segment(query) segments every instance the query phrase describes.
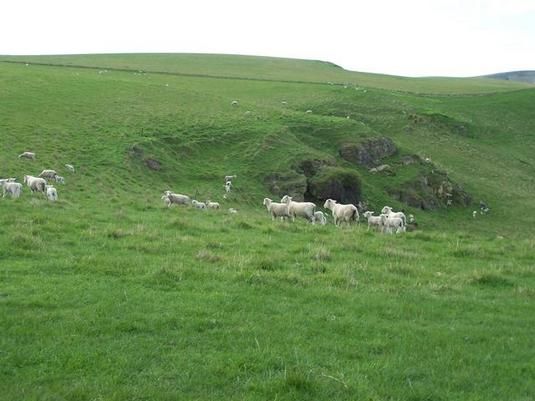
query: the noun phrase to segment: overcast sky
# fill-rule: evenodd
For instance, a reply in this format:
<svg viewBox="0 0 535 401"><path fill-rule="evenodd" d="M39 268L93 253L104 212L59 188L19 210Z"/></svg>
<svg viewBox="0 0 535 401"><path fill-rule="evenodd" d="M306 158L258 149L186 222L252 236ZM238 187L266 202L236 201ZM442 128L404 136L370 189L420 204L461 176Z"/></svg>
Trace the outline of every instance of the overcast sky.
<svg viewBox="0 0 535 401"><path fill-rule="evenodd" d="M322 1L306 0L197 0L181 1L161 0L129 1L107 0L3 0L0 4L0 54L49 54L159 52L217 53L258 55L327 60L352 70L411 76L471 76L503 71L535 69L535 0L391 0L363 1L330 0Z"/></svg>

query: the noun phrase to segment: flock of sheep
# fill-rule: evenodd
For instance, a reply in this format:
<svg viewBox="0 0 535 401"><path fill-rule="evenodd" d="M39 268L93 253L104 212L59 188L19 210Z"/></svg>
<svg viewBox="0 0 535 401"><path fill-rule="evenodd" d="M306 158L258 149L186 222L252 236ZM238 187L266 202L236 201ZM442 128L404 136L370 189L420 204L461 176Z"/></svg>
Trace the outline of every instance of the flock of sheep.
<svg viewBox="0 0 535 401"><path fill-rule="evenodd" d="M168 190L164 192L161 198L163 200L167 207L172 207L170 206L174 204L181 205L192 205L194 208L203 210L212 209L217 210L221 208L220 202L213 202L209 200L202 202L195 199L191 199L191 197L187 195L180 194L174 193ZM225 182L224 186L225 190L224 198L227 199L227 194L230 193L232 186L232 179L236 178L236 175L231 175L229 176L225 176ZM229 208L228 212L234 214L238 211L234 208Z"/></svg>
<svg viewBox="0 0 535 401"><path fill-rule="evenodd" d="M296 217L304 218L313 224L327 225L327 217L324 212L316 210L316 205L311 202L298 202L293 200L291 196L285 195L280 202L274 202L269 198L264 198L263 203L273 220L278 218L282 220L291 218L294 222ZM374 211L366 211L363 215L368 224L368 229L373 228L385 233L401 233L406 231L407 219L403 212L394 212L391 207L385 205L379 216L374 216ZM59 183L65 183L64 177L58 175L56 171L51 169L45 169L38 176L24 175L24 182L32 192L40 192L46 195L47 199L55 202L58 198L57 190L53 185L49 185L46 180L53 180ZM331 211L334 224L339 227L342 223L349 225L354 222L359 222L359 210L354 204L339 204L336 200L328 199L324 203L323 208ZM187 195L174 193L168 190L161 197L167 207L174 205L191 205L197 209L206 210L211 209L218 210L222 207L219 202L208 200L204 202L193 199ZM3 190L3 197L9 195L13 198L20 197L23 185L17 182L15 178L0 179L0 185ZM222 198L227 199L227 194L231 192L233 179L237 177L236 175L227 175L224 180L225 193ZM35 152L24 152L17 157L35 160ZM65 164L65 168L72 173L76 172L72 164ZM229 208L228 212L232 214L238 213L235 208ZM414 216L409 215L409 223L414 222Z"/></svg>
<svg viewBox="0 0 535 401"><path fill-rule="evenodd" d="M274 202L269 198L264 198L263 204L267 209L273 220L280 218L281 220L291 218L293 222L296 217L303 217L313 224L317 223L323 225L327 224L327 216L321 211L316 211L316 205L311 202L297 202L292 200L292 197L285 195L280 202ZM372 211L367 211L362 215L367 219L368 225L368 231L371 227L377 229L385 233L401 233L406 231L407 219L403 212L394 212L390 206L385 206L382 210L380 216L374 216ZM331 211L334 224L339 227L343 222L349 225L353 222L359 222L359 215L358 208L352 204L340 204L335 200L331 199L327 199L322 207ZM409 214L409 223L414 222L414 216Z"/></svg>
<svg viewBox="0 0 535 401"><path fill-rule="evenodd" d="M24 175L23 181L30 189L32 193L37 192L43 193L49 201L57 201L58 197L57 189L52 185L48 184L47 180L55 181L57 183L65 184L65 180L63 176L58 175L56 171L51 169L44 169L38 176ZM5 178L0 180L0 186L2 189L2 197L4 198L8 195L12 198L19 198L22 192L23 184L16 182L16 178ZM35 153L27 151L19 155L19 158L35 160ZM65 164L65 168L72 173L76 172L74 166L70 164Z"/></svg>

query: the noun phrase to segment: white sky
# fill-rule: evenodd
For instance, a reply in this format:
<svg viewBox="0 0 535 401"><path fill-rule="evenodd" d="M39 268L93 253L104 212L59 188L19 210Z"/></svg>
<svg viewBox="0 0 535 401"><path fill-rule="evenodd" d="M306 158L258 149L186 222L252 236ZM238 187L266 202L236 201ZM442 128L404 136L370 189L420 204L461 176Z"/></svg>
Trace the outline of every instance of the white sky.
<svg viewBox="0 0 535 401"><path fill-rule="evenodd" d="M535 0L378 0L374 1L316 0L185 0L128 0L1 0L0 5L0 54L44 54L166 52L245 54L312 59L330 61L352 70L411 76L437 75L452 76L470 76L503 71L535 69Z"/></svg>

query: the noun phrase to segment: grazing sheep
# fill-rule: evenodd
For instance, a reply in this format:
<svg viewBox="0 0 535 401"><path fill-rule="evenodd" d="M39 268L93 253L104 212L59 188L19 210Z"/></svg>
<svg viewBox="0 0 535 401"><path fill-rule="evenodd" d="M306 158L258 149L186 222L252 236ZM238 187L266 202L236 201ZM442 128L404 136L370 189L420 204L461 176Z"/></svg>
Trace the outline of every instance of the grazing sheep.
<svg viewBox="0 0 535 401"><path fill-rule="evenodd" d="M306 218L308 221L313 222L314 218L314 214L316 206L313 202L296 202L292 200L292 197L286 195L281 199L281 203L284 203L288 204L290 216L292 217L292 221L295 221L295 217L297 216Z"/></svg>
<svg viewBox="0 0 535 401"><path fill-rule="evenodd" d="M186 205L192 202L189 196L185 195L172 193L171 191L166 191L162 197L160 198L164 200L164 201L167 206L168 207L169 207L173 204L182 204Z"/></svg>
<svg viewBox="0 0 535 401"><path fill-rule="evenodd" d="M326 225L327 223L327 219L325 215L322 211L316 211L314 214L314 215L312 223L315 224L317 223L321 225Z"/></svg>
<svg viewBox="0 0 535 401"><path fill-rule="evenodd" d="M25 158L33 160L35 160L35 153L33 152L26 151L19 155L18 154L18 158Z"/></svg>
<svg viewBox="0 0 535 401"><path fill-rule="evenodd" d="M237 175L227 175L224 180L225 184L228 182L230 182L235 178L237 178Z"/></svg>
<svg viewBox="0 0 535 401"><path fill-rule="evenodd" d="M362 215L367 219L368 225L368 229L366 230L369 230L371 226L377 227L378 229L382 230L382 225L383 227L381 216L373 216L374 211L367 211Z"/></svg>
<svg viewBox="0 0 535 401"><path fill-rule="evenodd" d="M75 173L75 169L73 165L69 164L66 164L64 165L67 170L72 173Z"/></svg>
<svg viewBox="0 0 535 401"><path fill-rule="evenodd" d="M237 100L233 100L231 103L232 106L239 106L239 102Z"/></svg>
<svg viewBox="0 0 535 401"><path fill-rule="evenodd" d="M287 101L281 101L281 103L284 107L285 106L287 105Z"/></svg>
<svg viewBox="0 0 535 401"><path fill-rule="evenodd" d="M413 214L409 214L408 219L408 224L412 224L416 222L415 219L415 218Z"/></svg>
<svg viewBox="0 0 535 401"><path fill-rule="evenodd" d="M232 181L226 181L226 182L224 186L226 193L229 193L231 191L232 185Z"/></svg>
<svg viewBox="0 0 535 401"><path fill-rule="evenodd" d="M55 181L58 183L65 184L65 181L63 176L56 175L55 177Z"/></svg>
<svg viewBox="0 0 535 401"><path fill-rule="evenodd" d="M476 218L478 212L474 210L472 213L473 218Z"/></svg>
<svg viewBox="0 0 535 401"><path fill-rule="evenodd" d="M42 178L28 175L24 175L24 183L31 189L32 193L37 191L38 192L46 193L46 180Z"/></svg>
<svg viewBox="0 0 535 401"><path fill-rule="evenodd" d="M38 176L39 177L47 179L51 179L53 180L57 176L57 172L54 170L50 169L46 169L42 171Z"/></svg>
<svg viewBox="0 0 535 401"><path fill-rule="evenodd" d="M285 218L286 217L290 217L288 204L286 203L277 203L268 198L264 198L263 204L271 215L273 221L277 217L281 217L281 220Z"/></svg>
<svg viewBox="0 0 535 401"><path fill-rule="evenodd" d="M309 109L304 112L308 114L312 113L312 110Z"/></svg>
<svg viewBox="0 0 535 401"><path fill-rule="evenodd" d="M212 209L220 209L220 204L217 202L213 202L209 200L208 199L205 203L207 208Z"/></svg>
<svg viewBox="0 0 535 401"><path fill-rule="evenodd" d="M16 182L8 181L7 181L2 184L3 192L3 197L7 196L6 195L6 194L10 194L11 198L19 198L22 191L22 184Z"/></svg>
<svg viewBox="0 0 535 401"><path fill-rule="evenodd" d="M238 213L237 209L233 208L229 208L228 211L230 214L236 214Z"/></svg>
<svg viewBox="0 0 535 401"><path fill-rule="evenodd" d="M396 234L401 232L405 232L406 231L405 224L404 220L402 218L391 215L385 214L381 214L382 224L383 228L383 232L392 233L393 229L397 230L396 231Z"/></svg>
<svg viewBox="0 0 535 401"><path fill-rule="evenodd" d="M398 217L402 219L404 226L406 225L406 221L407 221L405 214L402 212L393 212L392 207L388 206L385 206L381 211L382 214L385 214L389 216L390 217Z"/></svg>
<svg viewBox="0 0 535 401"><path fill-rule="evenodd" d="M207 208L206 204L204 202L200 202L196 200L192 200L191 202L193 207L198 208L196 209L201 209L206 210Z"/></svg>
<svg viewBox="0 0 535 401"><path fill-rule="evenodd" d="M46 185L46 195L49 201L57 201L58 197L56 188L50 185Z"/></svg>
<svg viewBox="0 0 535 401"><path fill-rule="evenodd" d="M340 222L345 222L349 224L353 221L359 221L359 215L357 207L351 204L338 204L336 200L328 199L325 202L323 207L332 211L333 220L335 225L339 226Z"/></svg>

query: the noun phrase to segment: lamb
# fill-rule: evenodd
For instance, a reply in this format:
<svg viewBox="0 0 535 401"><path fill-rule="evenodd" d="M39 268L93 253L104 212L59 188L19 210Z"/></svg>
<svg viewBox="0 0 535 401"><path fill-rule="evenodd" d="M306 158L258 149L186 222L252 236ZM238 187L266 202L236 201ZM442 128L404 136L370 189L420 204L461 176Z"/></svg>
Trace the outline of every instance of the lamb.
<svg viewBox="0 0 535 401"><path fill-rule="evenodd" d="M326 225L327 223L327 219L325 215L322 211L316 211L314 214L313 220L312 223L315 224L317 223L322 225Z"/></svg>
<svg viewBox="0 0 535 401"><path fill-rule="evenodd" d="M196 200L192 200L191 202L193 207L198 208L196 209L201 209L206 210L207 208L206 204L204 202L200 202Z"/></svg>
<svg viewBox="0 0 535 401"><path fill-rule="evenodd" d="M478 212L475 210L472 212L472 217L475 218L476 218Z"/></svg>
<svg viewBox="0 0 535 401"><path fill-rule="evenodd" d="M340 222L345 222L349 224L353 221L358 221L359 215L357 207L351 204L338 204L336 200L328 199L325 202L323 207L332 211L333 220L335 225L339 226Z"/></svg>
<svg viewBox="0 0 535 401"><path fill-rule="evenodd" d="M26 151L19 155L18 154L18 158L25 158L33 160L35 160L35 153L33 152Z"/></svg>
<svg viewBox="0 0 535 401"><path fill-rule="evenodd" d="M237 209L233 208L229 208L228 211L230 214L236 214L238 213Z"/></svg>
<svg viewBox="0 0 535 401"><path fill-rule="evenodd" d="M382 230L382 220L381 216L373 216L374 211L367 211L362 215L367 219L368 225L368 231L372 225Z"/></svg>
<svg viewBox="0 0 535 401"><path fill-rule="evenodd" d="M273 221L277 217L281 217L282 220L286 217L290 217L289 210L289 205L286 203L278 203L274 202L269 198L264 198L263 204L271 215Z"/></svg>
<svg viewBox="0 0 535 401"><path fill-rule="evenodd" d="M231 191L232 185L232 181L226 181L226 182L224 186L226 193L229 193Z"/></svg>
<svg viewBox="0 0 535 401"><path fill-rule="evenodd" d="M7 196L6 195L6 194L10 194L11 198L19 198L22 191L22 184L15 182L9 181L2 183L3 191L3 197Z"/></svg>
<svg viewBox="0 0 535 401"><path fill-rule="evenodd" d="M57 201L58 197L57 193L56 188L50 185L46 185L46 195L49 201Z"/></svg>
<svg viewBox="0 0 535 401"><path fill-rule="evenodd" d="M225 185L227 182L231 182L234 178L237 178L237 175L229 175L225 176Z"/></svg>
<svg viewBox="0 0 535 401"><path fill-rule="evenodd" d="M407 221L405 214L402 212L394 212L392 211L392 207L388 206L385 206L381 211L382 214L385 214L389 216L390 217L398 217L402 219L404 227L406 225L406 221Z"/></svg>
<svg viewBox="0 0 535 401"><path fill-rule="evenodd" d="M38 177L44 178L47 179L55 179L57 173L55 170L49 169L45 169L40 173Z"/></svg>
<svg viewBox="0 0 535 401"><path fill-rule="evenodd" d="M217 202L213 202L209 200L208 199L205 203L207 208L212 209L220 209L220 204Z"/></svg>
<svg viewBox="0 0 535 401"><path fill-rule="evenodd" d="M239 104L238 100L233 100L231 103L232 106L238 106Z"/></svg>
<svg viewBox="0 0 535 401"><path fill-rule="evenodd" d="M73 165L70 164L66 164L64 165L65 167L69 172L74 173L75 171L75 169Z"/></svg>
<svg viewBox="0 0 535 401"><path fill-rule="evenodd" d="M394 228L396 230L396 234L401 232L405 232L406 230L404 221L402 218L391 215L385 214L381 214L381 218L383 227L383 232L393 233L392 232Z"/></svg>
<svg viewBox="0 0 535 401"><path fill-rule="evenodd" d="M191 199L186 195L172 193L171 191L166 191L162 197L160 198L164 200L164 201L168 208L169 207L174 203L175 204L182 204L186 205L190 203L191 203Z"/></svg>
<svg viewBox="0 0 535 401"><path fill-rule="evenodd" d="M65 181L63 176L56 175L55 177L55 181L58 183L65 184Z"/></svg>
<svg viewBox="0 0 535 401"><path fill-rule="evenodd" d="M28 175L24 175L24 183L31 189L32 193L36 191L44 193L46 192L46 180L42 178Z"/></svg>
<svg viewBox="0 0 535 401"><path fill-rule="evenodd" d="M308 114L312 113L312 110L309 109L304 112Z"/></svg>
<svg viewBox="0 0 535 401"><path fill-rule="evenodd" d="M306 218L308 221L313 222L314 218L314 214L316 206L313 202L296 202L292 200L292 197L286 195L281 199L281 203L287 203L289 208L289 213L292 218L292 221L295 221L295 217L297 216Z"/></svg>

